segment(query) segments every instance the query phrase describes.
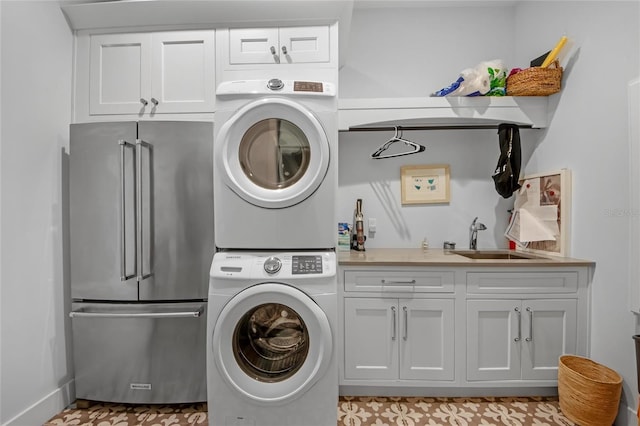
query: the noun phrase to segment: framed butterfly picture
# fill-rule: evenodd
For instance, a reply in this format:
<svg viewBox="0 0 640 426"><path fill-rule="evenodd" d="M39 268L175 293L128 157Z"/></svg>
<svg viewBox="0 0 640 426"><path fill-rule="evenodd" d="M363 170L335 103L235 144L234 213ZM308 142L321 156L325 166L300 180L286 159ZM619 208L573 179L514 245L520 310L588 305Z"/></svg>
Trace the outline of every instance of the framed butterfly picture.
<svg viewBox="0 0 640 426"><path fill-rule="evenodd" d="M401 201L402 205L411 204L446 203L450 202L450 168L448 164L435 164L431 165L409 165L401 167Z"/></svg>

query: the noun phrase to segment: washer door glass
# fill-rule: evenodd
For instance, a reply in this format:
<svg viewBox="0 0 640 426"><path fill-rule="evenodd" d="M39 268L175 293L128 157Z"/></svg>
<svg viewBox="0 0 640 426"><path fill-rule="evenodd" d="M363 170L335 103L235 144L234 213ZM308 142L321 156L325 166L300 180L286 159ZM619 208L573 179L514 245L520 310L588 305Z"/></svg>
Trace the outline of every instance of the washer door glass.
<svg viewBox="0 0 640 426"><path fill-rule="evenodd" d="M308 295L289 285L274 283L264 283L247 288L232 298L221 311L214 328L211 348L218 370L226 382L242 396L254 402L262 404L285 403L295 399L303 394L325 374L331 360L333 345L332 329L324 312Z"/></svg>
<svg viewBox="0 0 640 426"><path fill-rule="evenodd" d="M286 208L301 202L313 194L323 181L328 169L330 153L329 142L322 126L314 114L300 104L285 98L263 98L246 105L236 112L222 126L215 139L215 151L216 165L222 173L225 184L238 195L246 201L257 206L269 208Z"/></svg>
<svg viewBox="0 0 640 426"><path fill-rule="evenodd" d="M236 326L233 336L234 355L238 364L245 373L260 381L267 382L279 382L287 379L297 372L305 361L309 348L309 335L303 320L298 313L288 306L277 303L266 303L258 306L248 311L241 319Z"/></svg>

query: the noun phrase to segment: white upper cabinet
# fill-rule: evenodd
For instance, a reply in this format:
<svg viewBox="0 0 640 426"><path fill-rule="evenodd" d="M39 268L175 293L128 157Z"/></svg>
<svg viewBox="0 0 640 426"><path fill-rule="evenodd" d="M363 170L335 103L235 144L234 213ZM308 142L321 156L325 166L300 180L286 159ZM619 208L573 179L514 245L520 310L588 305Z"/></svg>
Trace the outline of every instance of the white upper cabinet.
<svg viewBox="0 0 640 426"><path fill-rule="evenodd" d="M215 68L214 63L215 55L214 30L209 31L175 32L153 34L152 41L152 96L159 96L159 102L158 109L164 112L210 112L214 111L215 87Z"/></svg>
<svg viewBox="0 0 640 426"><path fill-rule="evenodd" d="M136 114L140 116L171 113L194 113L213 112L215 99L215 55L214 30L205 31L180 31L149 33L113 34L89 35L89 64L88 68L89 102L89 115L118 114ZM81 63L83 59L82 41L78 41L79 74L84 70ZM78 82L82 83L83 77L79 75Z"/></svg>
<svg viewBox="0 0 640 426"><path fill-rule="evenodd" d="M142 108L141 99L151 93L151 79L142 77L147 76L151 66L151 40L149 34L118 34L116 35L103 35L91 36L90 57L90 113L95 114L126 113L136 113Z"/></svg>
<svg viewBox="0 0 640 426"><path fill-rule="evenodd" d="M229 29L229 65L257 64L282 64L305 63L321 63L330 61L329 26L311 26L307 27Z"/></svg>

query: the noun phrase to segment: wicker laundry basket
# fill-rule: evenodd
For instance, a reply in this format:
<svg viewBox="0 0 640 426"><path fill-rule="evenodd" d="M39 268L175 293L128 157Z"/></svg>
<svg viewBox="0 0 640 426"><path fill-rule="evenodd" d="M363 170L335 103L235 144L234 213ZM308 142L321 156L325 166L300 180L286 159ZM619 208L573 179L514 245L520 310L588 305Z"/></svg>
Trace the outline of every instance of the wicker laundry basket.
<svg viewBox="0 0 640 426"><path fill-rule="evenodd" d="M544 68L538 67L532 67L528 68L509 76L506 83L506 92L507 96L547 96L559 92L561 88L561 82L563 70L556 61L553 68L551 67Z"/></svg>
<svg viewBox="0 0 640 426"><path fill-rule="evenodd" d="M558 381L559 402L561 410L565 416L574 422L582 426L599 426L612 425L617 415L622 387L622 378L618 373L611 369L586 358L570 355L564 355L559 358Z"/></svg>

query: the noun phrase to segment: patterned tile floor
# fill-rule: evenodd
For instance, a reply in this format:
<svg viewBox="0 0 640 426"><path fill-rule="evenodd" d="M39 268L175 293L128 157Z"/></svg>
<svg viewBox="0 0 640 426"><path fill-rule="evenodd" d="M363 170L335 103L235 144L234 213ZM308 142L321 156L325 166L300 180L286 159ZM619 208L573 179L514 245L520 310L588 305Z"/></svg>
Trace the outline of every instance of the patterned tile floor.
<svg viewBox="0 0 640 426"><path fill-rule="evenodd" d="M473 398L381 397L359 397L341 396L338 402L337 413L337 426L493 426L552 426L557 425L576 426L561 414L557 397L543 397L523 398L517 397ZM207 408L206 404L159 405L132 405L95 403L86 409L68 408L48 421L44 426L167 426L208 425Z"/></svg>

